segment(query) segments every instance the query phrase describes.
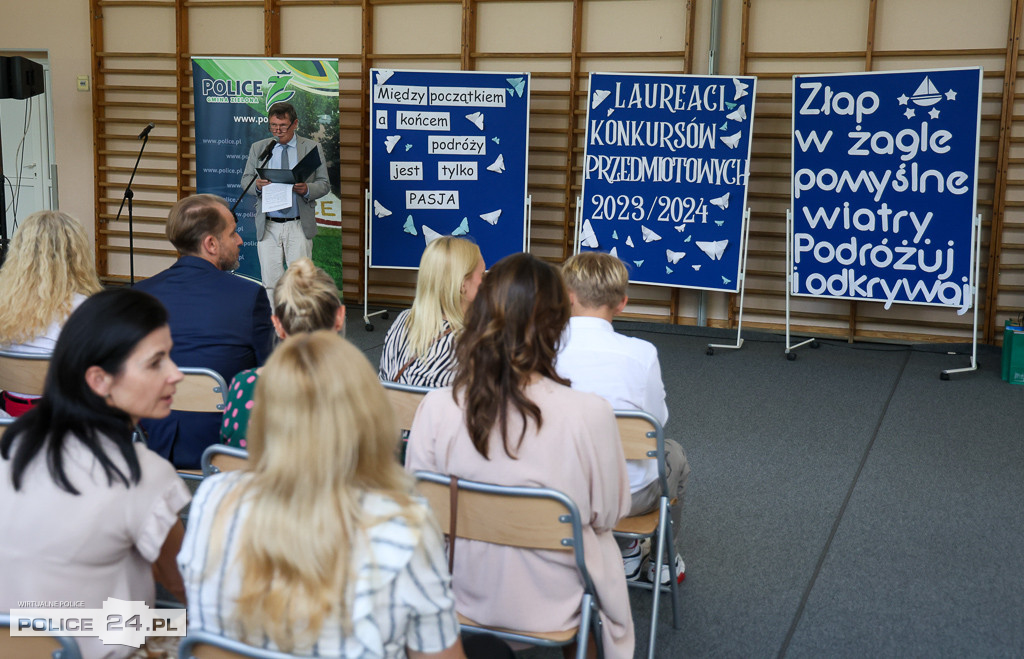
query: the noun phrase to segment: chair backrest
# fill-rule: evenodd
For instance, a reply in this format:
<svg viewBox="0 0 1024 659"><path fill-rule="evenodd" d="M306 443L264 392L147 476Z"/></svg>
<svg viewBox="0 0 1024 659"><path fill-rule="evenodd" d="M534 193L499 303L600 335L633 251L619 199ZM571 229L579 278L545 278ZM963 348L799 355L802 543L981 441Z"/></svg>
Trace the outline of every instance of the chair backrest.
<svg viewBox="0 0 1024 659"><path fill-rule="evenodd" d="M4 390L34 396L41 396L50 359L50 355L33 355L17 353L6 351L0 351L0 390Z"/></svg>
<svg viewBox="0 0 1024 659"><path fill-rule="evenodd" d="M394 412L397 423L404 436L411 427L413 419L420 403L426 394L430 392L432 388L414 386L388 382L382 382Z"/></svg>
<svg viewBox="0 0 1024 659"><path fill-rule="evenodd" d="M245 469L248 465L248 452L244 449L218 444L207 446L202 455L201 462L203 478L217 473Z"/></svg>
<svg viewBox="0 0 1024 659"><path fill-rule="evenodd" d="M639 410L614 410L624 452L626 460L658 460L658 472L664 495L669 496L666 472L664 431L660 422L650 414Z"/></svg>
<svg viewBox="0 0 1024 659"><path fill-rule="evenodd" d="M457 478L458 494L456 536L462 538L521 548L572 551L588 593L593 593L594 589L584 562L581 517L576 504L564 493L548 488L495 485ZM427 499L437 518L441 529L446 532L450 529L450 476L424 471L416 471L417 490Z"/></svg>
<svg viewBox="0 0 1024 659"><path fill-rule="evenodd" d="M172 405L172 409L176 411L199 412L223 412L227 399L227 385L223 377L213 369L198 367L181 367L181 371L185 377L177 386Z"/></svg>
<svg viewBox="0 0 1024 659"><path fill-rule="evenodd" d="M60 636L11 636L10 631L11 620L9 613L0 613L0 657L53 657L53 659L81 659L81 654L75 638Z"/></svg>
<svg viewBox="0 0 1024 659"><path fill-rule="evenodd" d="M236 659L240 658L263 659L292 659L294 655L268 650L247 645L241 642L204 631L189 631L179 646L178 659Z"/></svg>

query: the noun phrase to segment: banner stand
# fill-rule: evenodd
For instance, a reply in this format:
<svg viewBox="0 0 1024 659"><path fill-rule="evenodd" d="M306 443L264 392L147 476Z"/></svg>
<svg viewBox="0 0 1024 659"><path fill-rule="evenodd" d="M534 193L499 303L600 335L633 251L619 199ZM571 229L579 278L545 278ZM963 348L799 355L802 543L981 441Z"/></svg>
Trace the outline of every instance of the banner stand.
<svg viewBox="0 0 1024 659"><path fill-rule="evenodd" d="M716 344L710 343L707 345L706 354L710 356L714 354L714 348L731 349L740 349L743 344L743 339L741 336L745 289L749 238L750 208L747 207L744 214L743 219L744 224L741 235L741 248L740 267L738 277L738 282L740 286L739 296L740 295L736 344Z"/></svg>
<svg viewBox="0 0 1024 659"><path fill-rule="evenodd" d="M793 222L792 210L787 208L786 215L786 260L787 266L785 308L785 341L786 345L785 354L787 360L794 361L797 356L793 350L808 344L813 348L818 348L817 340L813 337L794 345L790 344L790 334L791 326L790 313L791 295L793 276L792 267L793 263L791 256L794 229Z"/></svg>
<svg viewBox="0 0 1024 659"><path fill-rule="evenodd" d="M977 370L978 366L977 359L978 329L979 285L978 286L979 277L981 250L981 231L982 219L980 214L975 216L972 234L972 256L974 260L973 275L974 285L972 286L973 300L973 322L971 366L962 368L943 370L940 375L940 380L950 380L950 375L954 373L967 372Z"/></svg>
<svg viewBox="0 0 1024 659"><path fill-rule="evenodd" d="M363 317L365 326L365 330L369 332L374 330L374 325L369 321L372 316L380 315L383 320L388 320L388 309L383 309L372 313L368 313L368 289L369 285L368 276L368 265L371 253L370 240L369 236L371 208L370 193L369 189L364 189L364 265L363 272L364 274L362 287L363 291L363 302L364 312Z"/></svg>

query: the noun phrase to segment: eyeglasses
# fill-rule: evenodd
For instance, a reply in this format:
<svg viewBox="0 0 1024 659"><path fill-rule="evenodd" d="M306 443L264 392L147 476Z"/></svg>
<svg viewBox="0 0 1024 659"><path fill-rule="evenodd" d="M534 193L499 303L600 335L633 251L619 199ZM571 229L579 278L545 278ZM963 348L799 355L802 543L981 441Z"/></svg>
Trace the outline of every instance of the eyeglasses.
<svg viewBox="0 0 1024 659"><path fill-rule="evenodd" d="M292 126L294 122L285 123L277 123L271 122L269 125L270 132L275 133L284 133Z"/></svg>

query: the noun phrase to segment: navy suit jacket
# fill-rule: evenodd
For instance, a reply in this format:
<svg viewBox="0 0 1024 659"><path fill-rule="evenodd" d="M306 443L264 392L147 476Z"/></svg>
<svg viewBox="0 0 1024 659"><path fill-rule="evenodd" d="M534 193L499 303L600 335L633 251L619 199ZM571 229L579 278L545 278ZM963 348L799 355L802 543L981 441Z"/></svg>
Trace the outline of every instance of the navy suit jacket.
<svg viewBox="0 0 1024 659"><path fill-rule="evenodd" d="M167 270L138 283L134 287L158 298L167 309L173 344L171 358L180 367L207 367L219 372L228 383L241 370L263 365L272 347L273 334L270 305L264 288L257 283L221 270L202 258L185 255ZM177 468L197 468L205 447L218 441L221 416L217 414L174 412L165 419L144 421L149 447L171 461Z"/></svg>

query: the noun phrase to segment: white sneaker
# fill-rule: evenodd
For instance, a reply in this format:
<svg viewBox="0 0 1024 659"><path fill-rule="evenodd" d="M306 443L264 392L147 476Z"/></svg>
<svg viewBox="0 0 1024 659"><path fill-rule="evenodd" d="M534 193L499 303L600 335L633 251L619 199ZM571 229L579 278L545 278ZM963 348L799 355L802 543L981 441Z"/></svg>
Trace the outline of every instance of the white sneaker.
<svg viewBox="0 0 1024 659"><path fill-rule="evenodd" d="M685 578L685 563L679 554L675 554L675 565L676 579L677 583L681 583ZM669 567L666 563L661 566L660 584L667 585L670 578ZM654 583L654 570L655 564L654 560L649 559L646 572L646 579L650 582Z"/></svg>
<svg viewBox="0 0 1024 659"><path fill-rule="evenodd" d="M630 545L622 550L622 557L626 579L630 581L634 581L639 579L642 573L642 569L645 560L650 552L650 543L646 540L634 540Z"/></svg>

